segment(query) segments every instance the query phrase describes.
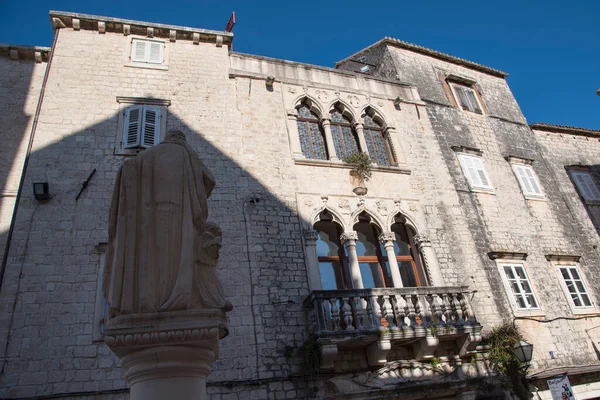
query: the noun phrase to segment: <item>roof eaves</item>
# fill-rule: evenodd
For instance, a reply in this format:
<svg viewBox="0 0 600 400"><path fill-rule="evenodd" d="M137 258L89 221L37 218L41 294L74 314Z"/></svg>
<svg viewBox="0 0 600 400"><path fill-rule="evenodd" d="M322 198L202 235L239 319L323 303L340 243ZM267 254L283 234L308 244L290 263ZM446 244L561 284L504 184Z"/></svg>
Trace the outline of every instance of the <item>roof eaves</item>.
<svg viewBox="0 0 600 400"><path fill-rule="evenodd" d="M21 45L5 43L0 43L0 56L9 57L14 60L26 60L40 62L46 62L51 48L42 46L33 46Z"/></svg>
<svg viewBox="0 0 600 400"><path fill-rule="evenodd" d="M509 74L500 70L496 69L464 59L421 46L390 37L386 37L340 61L335 63L336 66L345 61L355 58L356 55L374 47L384 44L388 44L393 46L403 48L418 53L426 55L445 61L495 76L502 78L506 78Z"/></svg>
<svg viewBox="0 0 600 400"><path fill-rule="evenodd" d="M600 136L600 130L589 129L585 128L570 126L549 124L547 123L537 122L529 125L531 129L549 132L558 133L564 133L576 135L591 136L595 137Z"/></svg>
<svg viewBox="0 0 600 400"><path fill-rule="evenodd" d="M153 28L154 32L154 36L165 37L170 37L170 31L175 31L177 35L176 39L187 39L192 40L195 34L199 36L199 40L207 42L212 42L222 40L224 44L229 44L233 39L233 33L224 31L219 31L189 27L156 23L125 19L78 13L50 10L49 15L54 27L58 26L67 27L73 27L73 20L79 20L79 25L77 29L99 30L99 22L103 23L106 32L117 32L124 33L123 28L124 25L129 25L132 34L146 34L148 28Z"/></svg>

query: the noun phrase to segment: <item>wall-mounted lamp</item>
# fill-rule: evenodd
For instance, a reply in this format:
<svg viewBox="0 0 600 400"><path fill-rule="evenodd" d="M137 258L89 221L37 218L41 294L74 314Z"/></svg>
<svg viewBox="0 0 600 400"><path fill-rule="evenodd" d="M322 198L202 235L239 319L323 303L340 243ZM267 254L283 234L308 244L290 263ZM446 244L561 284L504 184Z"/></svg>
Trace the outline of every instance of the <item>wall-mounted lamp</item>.
<svg viewBox="0 0 600 400"><path fill-rule="evenodd" d="M275 77L271 75L269 75L266 79L266 85L270 87L271 85L272 87L275 80Z"/></svg>
<svg viewBox="0 0 600 400"><path fill-rule="evenodd" d="M528 366L532 359L533 349L533 345L525 341L521 340L521 341L514 345L512 350L514 354L521 363L525 363L526 366Z"/></svg>
<svg viewBox="0 0 600 400"><path fill-rule="evenodd" d="M52 197L49 193L49 187L48 182L34 182L33 185L34 196L36 200L41 201L45 201L51 199Z"/></svg>
<svg viewBox="0 0 600 400"><path fill-rule="evenodd" d="M401 104L403 101L403 100L399 95L394 101L394 103L395 107L399 108Z"/></svg>

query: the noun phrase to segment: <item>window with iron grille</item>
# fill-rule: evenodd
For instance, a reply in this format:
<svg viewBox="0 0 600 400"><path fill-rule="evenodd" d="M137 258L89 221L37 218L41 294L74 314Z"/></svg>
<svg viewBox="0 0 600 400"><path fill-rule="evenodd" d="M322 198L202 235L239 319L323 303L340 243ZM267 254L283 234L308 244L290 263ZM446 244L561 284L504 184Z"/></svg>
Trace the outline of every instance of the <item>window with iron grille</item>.
<svg viewBox="0 0 600 400"><path fill-rule="evenodd" d="M304 156L308 159L328 160L328 157L325 138L323 130L319 123L319 119L317 115L313 113L307 105L303 104L297 109L298 114L297 119L297 124L301 150Z"/></svg>

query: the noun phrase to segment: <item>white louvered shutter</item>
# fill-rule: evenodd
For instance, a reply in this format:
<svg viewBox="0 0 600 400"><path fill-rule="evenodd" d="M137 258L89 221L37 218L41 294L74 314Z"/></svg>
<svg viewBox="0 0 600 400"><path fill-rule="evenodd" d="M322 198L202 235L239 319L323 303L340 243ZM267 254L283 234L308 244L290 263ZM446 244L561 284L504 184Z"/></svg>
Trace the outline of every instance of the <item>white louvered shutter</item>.
<svg viewBox="0 0 600 400"><path fill-rule="evenodd" d="M542 192L533 171L532 167L528 165L518 165L513 165L513 169L521 187L523 194L530 196L543 196Z"/></svg>
<svg viewBox="0 0 600 400"><path fill-rule="evenodd" d="M149 41L147 48L148 53L147 56L147 62L151 63L160 64L163 62L163 44L160 42L155 42Z"/></svg>
<svg viewBox="0 0 600 400"><path fill-rule="evenodd" d="M585 200L596 201L600 200L600 193L597 188L590 174L586 172L573 172L572 175L579 191L582 196Z"/></svg>
<svg viewBox="0 0 600 400"><path fill-rule="evenodd" d="M143 112L143 124L142 137L140 146L145 148L154 146L159 143L160 139L160 110L155 107L144 107Z"/></svg>
<svg viewBox="0 0 600 400"><path fill-rule="evenodd" d="M491 189L491 185L483 167L483 163L479 157L461 154L459 155L459 159L462 165L464 173L469 183L472 188L481 189Z"/></svg>
<svg viewBox="0 0 600 400"><path fill-rule="evenodd" d="M135 62L146 62L147 58L146 54L148 50L147 49L149 42L144 40L140 40L134 39L132 42L132 49L131 60Z"/></svg>
<svg viewBox="0 0 600 400"><path fill-rule="evenodd" d="M136 147L140 145L140 140L142 128L142 123L141 125L143 106L133 106L125 109L125 115L123 127L123 148L131 148Z"/></svg>
<svg viewBox="0 0 600 400"><path fill-rule="evenodd" d="M469 108L469 102L467 96L463 87L456 85L455 84L454 88L458 98L461 108L464 110L470 111Z"/></svg>

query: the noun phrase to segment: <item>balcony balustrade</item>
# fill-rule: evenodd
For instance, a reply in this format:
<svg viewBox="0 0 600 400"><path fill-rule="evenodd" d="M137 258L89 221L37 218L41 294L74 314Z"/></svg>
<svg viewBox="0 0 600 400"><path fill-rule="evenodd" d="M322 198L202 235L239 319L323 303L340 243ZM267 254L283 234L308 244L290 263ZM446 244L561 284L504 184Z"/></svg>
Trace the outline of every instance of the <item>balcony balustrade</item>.
<svg viewBox="0 0 600 400"><path fill-rule="evenodd" d="M412 346L415 359L426 359L431 358L440 341L456 340L457 353L462 356L475 349L475 345L481 340L481 326L477 321L471 307L468 296L470 292L466 286L454 287L383 288L342 290L324 290L314 291L305 299L304 304L308 311L310 331L317 339L321 351L322 365L323 369L331 369L339 348L349 348L366 347L369 364L379 365L387 361L386 356L393 345Z"/></svg>

